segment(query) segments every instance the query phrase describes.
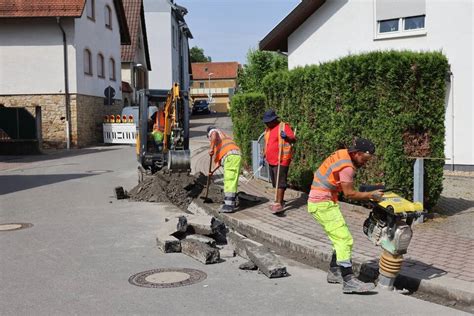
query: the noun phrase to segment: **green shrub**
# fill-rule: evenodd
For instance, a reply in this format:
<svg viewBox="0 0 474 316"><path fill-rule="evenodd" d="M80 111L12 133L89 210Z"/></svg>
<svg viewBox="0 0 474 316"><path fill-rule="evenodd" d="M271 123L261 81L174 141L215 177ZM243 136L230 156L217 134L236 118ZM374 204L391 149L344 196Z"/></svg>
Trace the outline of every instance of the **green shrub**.
<svg viewBox="0 0 474 316"><path fill-rule="evenodd" d="M244 166L247 167L251 166L251 159L252 155L251 150L251 141L257 139L260 134L264 131L265 127L262 121L265 103L265 96L260 93L242 93L234 96L231 101L230 112L233 124L233 133L234 139L239 145L241 149L243 158Z"/></svg>
<svg viewBox="0 0 474 316"><path fill-rule="evenodd" d="M387 51L350 56L320 65L270 73L262 82L262 90L266 97L266 104L249 99L238 99L238 109L250 109L252 113L239 115L247 115L245 119L258 120L266 108L274 108L282 119L290 123L297 132L298 141L295 147L295 154L289 177L292 185L304 190L309 190L312 174L324 159L336 149L349 146L355 137L364 137L372 140L377 148L377 155L370 164L358 172L356 185L363 183L384 183L389 187L403 188L410 192L408 198L412 198L414 156L444 158L444 135L446 74L450 67L445 56L437 52L424 53ZM443 160L425 160L425 207L433 207L442 192ZM240 118L236 114L232 115L240 144L250 141L260 134L263 128L261 122L251 123L243 130L235 120ZM251 157L244 153L247 163ZM252 102L247 105L241 103Z"/></svg>

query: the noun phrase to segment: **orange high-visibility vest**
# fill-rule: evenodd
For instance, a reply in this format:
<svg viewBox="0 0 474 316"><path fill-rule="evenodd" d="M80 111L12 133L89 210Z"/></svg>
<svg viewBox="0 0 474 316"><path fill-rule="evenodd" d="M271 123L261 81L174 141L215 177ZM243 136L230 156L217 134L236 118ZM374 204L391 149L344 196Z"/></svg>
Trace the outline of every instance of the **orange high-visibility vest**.
<svg viewBox="0 0 474 316"><path fill-rule="evenodd" d="M163 132L165 128L165 112L161 110L158 110L156 113L155 120L156 130L162 131Z"/></svg>
<svg viewBox="0 0 474 316"><path fill-rule="evenodd" d="M227 135L222 131L218 129L216 129L217 134L218 132L219 138L218 136L215 144L215 148L214 161L216 164L220 162L223 157L228 153L233 150L239 151L240 154L240 149L237 145L232 139L232 138Z"/></svg>
<svg viewBox="0 0 474 316"><path fill-rule="evenodd" d="M284 161L291 161L292 157L293 149L290 143L284 140L281 136L281 131L284 131L285 126L286 122L280 122L279 127L278 136L279 150L281 150L281 154L280 163ZM264 142L265 149L264 147L264 152L266 152L266 148L270 137L270 129L266 127L264 138L265 144Z"/></svg>
<svg viewBox="0 0 474 316"><path fill-rule="evenodd" d="M338 192L343 191L339 183L338 184L339 178L338 172L347 167L355 168L352 161L347 149L342 149L335 152L330 156L324 160L324 161L315 173L311 187L311 190L319 190L328 192L331 192L333 201L336 202L338 201Z"/></svg>

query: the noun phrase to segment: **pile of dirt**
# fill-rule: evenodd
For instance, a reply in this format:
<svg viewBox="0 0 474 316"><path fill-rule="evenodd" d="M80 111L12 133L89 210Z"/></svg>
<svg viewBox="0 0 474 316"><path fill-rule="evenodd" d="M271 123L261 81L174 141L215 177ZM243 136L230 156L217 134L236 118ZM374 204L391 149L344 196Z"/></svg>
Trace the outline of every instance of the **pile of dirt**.
<svg viewBox="0 0 474 316"><path fill-rule="evenodd" d="M203 173L198 173L194 176L186 173L172 173L165 171L160 171L151 176L145 177L144 180L128 192L130 199L136 201L159 202L169 202L184 210L186 210L192 200L198 198L205 193L205 189L207 178ZM222 189L211 182L208 197L215 203L223 203L223 198Z"/></svg>

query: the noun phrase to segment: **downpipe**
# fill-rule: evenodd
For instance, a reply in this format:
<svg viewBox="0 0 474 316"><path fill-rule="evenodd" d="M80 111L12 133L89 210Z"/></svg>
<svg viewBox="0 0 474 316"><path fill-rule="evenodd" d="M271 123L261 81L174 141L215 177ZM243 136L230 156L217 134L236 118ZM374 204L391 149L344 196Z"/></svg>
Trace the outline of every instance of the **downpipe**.
<svg viewBox="0 0 474 316"><path fill-rule="evenodd" d="M65 99L66 127L65 125L66 133L66 147L69 151L71 144L70 121L70 97L69 93L68 74L68 56L67 47L66 34L64 29L61 24L60 17L56 17L57 24L60 29L62 33L63 41L63 49L64 73L65 95Z"/></svg>

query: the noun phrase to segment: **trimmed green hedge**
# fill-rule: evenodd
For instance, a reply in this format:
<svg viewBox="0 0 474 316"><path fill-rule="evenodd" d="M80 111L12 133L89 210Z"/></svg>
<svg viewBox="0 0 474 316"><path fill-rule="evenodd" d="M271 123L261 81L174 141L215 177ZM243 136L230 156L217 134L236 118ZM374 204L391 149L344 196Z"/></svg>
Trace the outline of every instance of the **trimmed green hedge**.
<svg viewBox="0 0 474 316"><path fill-rule="evenodd" d="M237 94L232 98L231 103L230 112L234 127L233 132L234 139L239 145L242 151L244 166L251 166L252 153L251 150L251 141L257 139L264 130L265 126L262 121L262 118L265 111L265 107L266 99L264 95L260 93L246 93L244 94Z"/></svg>
<svg viewBox="0 0 474 316"><path fill-rule="evenodd" d="M408 158L413 156L424 157L444 158L445 102L446 75L450 67L445 56L437 52L424 53L387 51L350 56L328 63L272 73L265 77L262 86L266 99L265 107L261 95L239 95L233 98L231 111L237 142L244 148L244 157L247 164L251 158L249 141L256 138L263 130L263 124L259 121L266 108L274 108L280 116L297 130L298 141L295 147L295 155L290 171L289 179L293 186L308 191L313 172L327 156L337 149L349 146L355 137L370 138L377 146L377 157L357 174L357 183L385 183L387 187L407 189L411 194L407 198L412 198L414 159ZM437 201L442 190L444 159L434 160L425 160L425 207L431 208Z"/></svg>

